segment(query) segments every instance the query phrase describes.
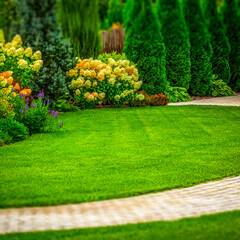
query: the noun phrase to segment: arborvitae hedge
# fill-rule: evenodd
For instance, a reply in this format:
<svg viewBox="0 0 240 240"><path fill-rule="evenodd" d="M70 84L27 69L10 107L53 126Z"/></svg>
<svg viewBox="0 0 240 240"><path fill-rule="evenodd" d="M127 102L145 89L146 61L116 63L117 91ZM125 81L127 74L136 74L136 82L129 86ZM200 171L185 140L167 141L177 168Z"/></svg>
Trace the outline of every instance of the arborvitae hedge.
<svg viewBox="0 0 240 240"><path fill-rule="evenodd" d="M222 17L218 11L217 6L217 1L215 0L206 0L207 4L207 6L205 14L211 39L211 43L213 51L213 54L211 59L212 65L213 74L218 76L218 79L221 79L228 84L230 79L230 71L229 62L230 46L228 40L226 36L225 30Z"/></svg>
<svg viewBox="0 0 240 240"><path fill-rule="evenodd" d="M166 66L167 78L171 86L178 87L183 87L187 89L189 88L189 83L191 79L191 72L190 49L190 44L189 37L186 24L180 3L178 0L157 0L157 9L158 13L162 26L162 33L164 42L166 49Z"/></svg>
<svg viewBox="0 0 240 240"><path fill-rule="evenodd" d="M121 1L122 0L111 0L109 1L108 16L108 22L111 27L113 25L111 24L118 22L123 23L123 5Z"/></svg>
<svg viewBox="0 0 240 240"><path fill-rule="evenodd" d="M226 34L228 38L230 44L231 50L229 60L231 74L230 83L229 85L236 91L240 91L240 17L238 9L237 1L235 0L225 0L224 9L224 21L227 29Z"/></svg>
<svg viewBox="0 0 240 240"><path fill-rule="evenodd" d="M56 0L47 0L43 1L33 0L23 0L19 1L16 1L16 8L17 20L13 23L12 30L12 36L16 34L20 34L23 40L24 47L32 47L33 51L41 50L42 54L42 57L44 64L34 82L31 83L31 87L35 93L43 89L48 97L52 99L56 99L68 93L68 89L66 81L66 72L72 65L72 61L71 50L69 45L61 41L61 32L57 24L57 19L55 10Z"/></svg>
<svg viewBox="0 0 240 240"><path fill-rule="evenodd" d="M206 24L200 4L200 1L196 0L186 0L184 5L184 9L185 17L189 32L191 48L191 79L189 89L190 94L194 95L203 96L211 95L212 89L212 66L211 62L212 52L212 48L210 43L210 39Z"/></svg>
<svg viewBox="0 0 240 240"><path fill-rule="evenodd" d="M165 91L167 84L165 61L166 54L165 53L165 49L160 30L160 24L158 18L156 14L152 9L151 0L128 0L127 5L129 6L129 10L125 16L126 20L126 39L124 51L128 59L136 63L140 74L140 78L143 82L143 89L149 94L153 94L162 93Z"/></svg>
<svg viewBox="0 0 240 240"><path fill-rule="evenodd" d="M59 19L61 23L64 35L65 38L69 38L73 47L74 55L83 58L89 58L91 57L96 58L99 54L101 50L101 44L99 32L99 25L98 0L59 0Z"/></svg>

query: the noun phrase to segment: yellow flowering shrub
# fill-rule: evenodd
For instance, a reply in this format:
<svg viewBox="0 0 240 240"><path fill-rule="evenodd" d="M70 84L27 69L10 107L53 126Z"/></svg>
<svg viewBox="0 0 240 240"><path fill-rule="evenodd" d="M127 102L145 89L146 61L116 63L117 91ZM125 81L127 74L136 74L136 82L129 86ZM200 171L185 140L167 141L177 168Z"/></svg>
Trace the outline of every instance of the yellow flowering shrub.
<svg viewBox="0 0 240 240"><path fill-rule="evenodd" d="M84 108L90 108L95 106L98 104L108 104L112 105L119 107L130 101L134 97L138 96L134 93L142 86L142 82L137 80L139 77L137 68L130 64L129 60L121 60L116 62L110 57L107 64L101 61L90 58L91 59L78 60L76 67L67 72L67 76L71 79L71 83L70 87L74 92L75 98L78 103Z"/></svg>
<svg viewBox="0 0 240 240"><path fill-rule="evenodd" d="M23 88L28 86L30 81L32 80L35 74L39 71L43 64L43 62L41 59L41 52L39 51L33 53L31 48L27 47L29 48L24 49L22 46L22 40L20 36L16 35L12 41L5 44L4 43L0 43L0 73L3 72L9 71L9 70L13 72L12 76L14 80L16 80Z"/></svg>

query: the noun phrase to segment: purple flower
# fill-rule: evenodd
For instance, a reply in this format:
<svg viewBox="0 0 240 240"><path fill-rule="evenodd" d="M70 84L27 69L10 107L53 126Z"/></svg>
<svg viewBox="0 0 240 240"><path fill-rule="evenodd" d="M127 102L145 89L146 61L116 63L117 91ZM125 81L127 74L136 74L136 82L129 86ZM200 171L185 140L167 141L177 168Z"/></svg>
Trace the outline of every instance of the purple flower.
<svg viewBox="0 0 240 240"><path fill-rule="evenodd" d="M49 105L49 98L47 101L47 105Z"/></svg>
<svg viewBox="0 0 240 240"><path fill-rule="evenodd" d="M53 109L52 112L53 116L55 112Z"/></svg>
<svg viewBox="0 0 240 240"><path fill-rule="evenodd" d="M50 111L52 110L48 110L48 113L52 112Z"/></svg>
<svg viewBox="0 0 240 240"><path fill-rule="evenodd" d="M60 128L63 126L60 124L59 127Z"/></svg>
<svg viewBox="0 0 240 240"><path fill-rule="evenodd" d="M37 104L35 104L35 107L37 107Z"/></svg>
<svg viewBox="0 0 240 240"><path fill-rule="evenodd" d="M21 110L21 114L23 114L23 110Z"/></svg>
<svg viewBox="0 0 240 240"><path fill-rule="evenodd" d="M13 86L11 91L13 92L14 90Z"/></svg>
<svg viewBox="0 0 240 240"><path fill-rule="evenodd" d="M27 97L26 101L27 99L27 102L29 102L29 98Z"/></svg>
<svg viewBox="0 0 240 240"><path fill-rule="evenodd" d="M23 96L20 94L19 94L21 99L23 99Z"/></svg>
<svg viewBox="0 0 240 240"><path fill-rule="evenodd" d="M32 101L34 99L32 95L31 98Z"/></svg>
<svg viewBox="0 0 240 240"><path fill-rule="evenodd" d="M23 109L25 110L26 109L24 105Z"/></svg>

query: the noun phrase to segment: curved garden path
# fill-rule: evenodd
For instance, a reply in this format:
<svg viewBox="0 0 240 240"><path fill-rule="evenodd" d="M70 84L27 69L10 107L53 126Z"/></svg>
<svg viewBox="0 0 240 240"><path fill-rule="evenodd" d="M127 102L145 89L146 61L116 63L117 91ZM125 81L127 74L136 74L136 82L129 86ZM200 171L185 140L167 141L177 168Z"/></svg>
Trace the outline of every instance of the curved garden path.
<svg viewBox="0 0 240 240"><path fill-rule="evenodd" d="M240 106L240 95L236 95L238 96L223 97L219 97L207 99L197 100L192 101L188 102L170 103L167 105L180 105L178 106L185 105L209 105L226 106Z"/></svg>
<svg viewBox="0 0 240 240"><path fill-rule="evenodd" d="M234 210L240 210L240 176L236 177L228 178L218 181L210 182L182 189L178 189L157 193L128 198L78 204L73 204L58 206L11 209L4 209L0 210L0 233L22 232L35 231L55 230L81 228L92 227L117 225L131 223L146 222L164 220L174 220L189 217L196 217L206 214L210 214Z"/></svg>

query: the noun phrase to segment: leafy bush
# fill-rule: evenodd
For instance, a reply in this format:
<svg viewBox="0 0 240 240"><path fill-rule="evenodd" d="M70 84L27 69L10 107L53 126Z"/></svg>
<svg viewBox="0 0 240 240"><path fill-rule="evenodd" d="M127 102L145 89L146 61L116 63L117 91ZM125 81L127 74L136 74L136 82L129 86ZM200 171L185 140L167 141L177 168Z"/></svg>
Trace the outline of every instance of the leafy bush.
<svg viewBox="0 0 240 240"><path fill-rule="evenodd" d="M215 79L213 81L213 87L212 96L216 97L217 96L232 96L237 94L233 91L232 91L231 87L229 87L223 80L219 80Z"/></svg>
<svg viewBox="0 0 240 240"><path fill-rule="evenodd" d="M161 27L157 16L152 7L152 4L150 0L136 0L132 1L128 0L126 4L124 14L124 25L126 29L126 40L124 50L124 52L129 60L135 62L140 74L139 78L143 83L143 88L149 95L163 93L166 89L167 85L166 68L165 69L166 61L166 57L165 48L162 37L161 32Z"/></svg>
<svg viewBox="0 0 240 240"><path fill-rule="evenodd" d="M220 14L217 8L217 2L212 0L207 0L206 3L207 4L205 13L207 21L208 28L210 35L211 39L211 43L213 50L213 54L211 60L212 65L213 73L217 75L222 79L228 84L230 80L230 76L229 55L231 50L230 47L228 39L226 35L225 27L223 23L223 21L222 14Z"/></svg>
<svg viewBox="0 0 240 240"><path fill-rule="evenodd" d="M138 98L132 98L130 102L130 106L135 107L153 106L160 106L167 105L167 104L169 100L167 95L161 94L149 95L143 90L138 92Z"/></svg>
<svg viewBox="0 0 240 240"><path fill-rule="evenodd" d="M18 121L22 123L29 129L30 135L37 133L52 132L56 130L58 122L56 122L56 121L58 117L58 113L54 111L50 111L49 108L49 99L47 102L43 99L44 95L43 92L40 92L37 99L36 100L32 98L31 99L27 98L25 99L23 95L17 95L14 100L13 102L15 114L14 118Z"/></svg>
<svg viewBox="0 0 240 240"><path fill-rule="evenodd" d="M0 138L6 143L12 143L20 141L26 139L26 138L29 134L27 127L23 124L15 120L11 117L4 119L0 119Z"/></svg>
<svg viewBox="0 0 240 240"><path fill-rule="evenodd" d="M77 111L78 109L78 107L73 105L75 104L71 102L68 100L64 99L60 99L55 102L52 102L49 107L52 109L56 110L57 111L62 112Z"/></svg>
<svg viewBox="0 0 240 240"><path fill-rule="evenodd" d="M11 43L7 43L4 45L0 43L0 72L12 71L11 76L7 77L13 77L15 83L18 82L16 87L20 90L20 86L24 87L28 87L30 82L31 82L36 74L41 68L44 62L41 59L41 53L42 52L38 51L33 54L31 48L24 49L22 46L22 38L18 35L14 37Z"/></svg>
<svg viewBox="0 0 240 240"><path fill-rule="evenodd" d="M123 53L124 54L119 54L116 52L112 52L110 53L103 53L98 56L98 60L101 60L103 63L108 64L108 61L111 57L114 61L118 62L116 61L124 60L128 60L125 54ZM134 63L132 62L130 62L130 65L134 65Z"/></svg>
<svg viewBox="0 0 240 240"><path fill-rule="evenodd" d="M82 108L91 108L99 104L112 104L115 106L119 107L130 101L134 94L141 86L142 82L138 80L138 70L134 66L130 66L128 60L121 60L117 62L110 58L107 65L99 60L87 59L83 60L79 60L75 68L71 70L67 73L68 77L72 79L71 88L74 92L76 102L79 103Z"/></svg>
<svg viewBox="0 0 240 240"><path fill-rule="evenodd" d="M40 70L37 75L31 83L30 87L33 91L36 94L43 89L47 97L51 99L57 99L61 96L64 96L69 93L66 81L66 71L71 68L73 63L72 58L72 51L68 42L63 42L61 39L61 31L58 25L55 7L56 5L56 0L48 0L44 1L32 0L23 0L19 1L15 1L17 17L12 26L12 35L18 34L22 37L24 46L28 47L31 46L34 51L40 50L42 52L43 66Z"/></svg>
<svg viewBox="0 0 240 240"><path fill-rule="evenodd" d="M187 88L177 87L168 87L167 91L166 92L169 98L169 102L173 103L176 102L184 102L191 101L192 99L189 95L186 89Z"/></svg>
<svg viewBox="0 0 240 240"><path fill-rule="evenodd" d="M164 42L166 49L166 66L167 78L171 86L178 87L183 87L187 89L189 88L189 83L191 79L191 70L190 49L190 45L189 36L186 24L183 13L181 4L179 0L157 0L157 7L158 13L162 26L162 33Z"/></svg>
<svg viewBox="0 0 240 240"><path fill-rule="evenodd" d="M212 52L212 48L210 42L209 34L200 3L200 1L186 0L184 3L184 11L185 17L189 32L191 48L191 79L189 87L189 91L191 95L198 96L210 96L212 92L212 66L211 62Z"/></svg>

